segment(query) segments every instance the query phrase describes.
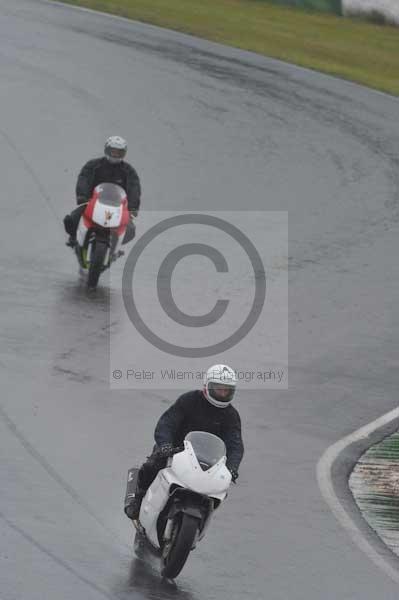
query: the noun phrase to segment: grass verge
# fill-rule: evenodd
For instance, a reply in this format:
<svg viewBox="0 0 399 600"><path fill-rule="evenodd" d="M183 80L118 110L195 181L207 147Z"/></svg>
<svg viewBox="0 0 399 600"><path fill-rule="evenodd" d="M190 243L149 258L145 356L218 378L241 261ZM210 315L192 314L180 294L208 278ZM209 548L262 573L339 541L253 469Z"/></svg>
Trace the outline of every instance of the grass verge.
<svg viewBox="0 0 399 600"><path fill-rule="evenodd" d="M66 0L68 4L78 5L187 33L210 40L244 49L354 81L391 94L399 95L399 28L371 24L352 19L301 10L290 7L277 6L261 0Z"/></svg>
<svg viewBox="0 0 399 600"><path fill-rule="evenodd" d="M399 556L399 433L395 434L385 439L379 444L370 448L361 458L351 474L350 485L353 495L364 517L370 525L393 551Z"/></svg>

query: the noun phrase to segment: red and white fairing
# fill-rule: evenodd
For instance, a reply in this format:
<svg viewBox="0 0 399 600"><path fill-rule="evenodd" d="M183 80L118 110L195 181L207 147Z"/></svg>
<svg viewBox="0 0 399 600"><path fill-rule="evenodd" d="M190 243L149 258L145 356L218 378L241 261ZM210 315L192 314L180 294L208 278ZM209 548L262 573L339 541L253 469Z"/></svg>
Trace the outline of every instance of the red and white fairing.
<svg viewBox="0 0 399 600"><path fill-rule="evenodd" d="M82 248L86 238L87 231L92 228L104 228L114 232L118 237L117 245L114 251L118 251L121 245L130 217L127 200L126 192L119 186L115 184L104 183L96 186L80 220L77 232L77 242Z"/></svg>

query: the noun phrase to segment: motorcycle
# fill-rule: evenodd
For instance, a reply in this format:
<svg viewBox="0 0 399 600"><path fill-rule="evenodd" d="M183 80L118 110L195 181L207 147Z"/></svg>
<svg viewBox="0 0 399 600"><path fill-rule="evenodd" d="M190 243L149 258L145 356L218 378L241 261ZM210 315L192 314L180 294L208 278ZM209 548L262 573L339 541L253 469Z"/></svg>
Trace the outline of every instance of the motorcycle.
<svg viewBox="0 0 399 600"><path fill-rule="evenodd" d="M168 579L173 579L180 573L185 564L190 552L204 536L214 511L218 508L226 497L231 481L231 475L226 466L226 448L224 442L218 437L209 433L196 431L190 433L185 437L183 450L177 449L175 454L168 459L167 466L159 472L143 498L138 521L132 521L136 529L135 544L136 553L143 544L161 559L161 575ZM129 469L125 507L134 495L137 479L138 469Z"/></svg>
<svg viewBox="0 0 399 600"><path fill-rule="evenodd" d="M81 216L76 234L75 252L80 266L81 274L87 274L87 285L89 289L96 289L101 273L110 267L112 262L124 254L120 249L130 218L126 193L119 185L110 183L104 183L95 187L94 191Z"/></svg>

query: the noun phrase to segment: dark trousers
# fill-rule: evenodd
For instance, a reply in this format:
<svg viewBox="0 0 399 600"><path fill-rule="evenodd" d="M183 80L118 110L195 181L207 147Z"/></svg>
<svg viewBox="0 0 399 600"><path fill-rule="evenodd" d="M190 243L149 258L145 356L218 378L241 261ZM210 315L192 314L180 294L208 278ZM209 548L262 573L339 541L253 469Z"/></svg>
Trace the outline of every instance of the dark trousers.
<svg viewBox="0 0 399 600"><path fill-rule="evenodd" d="M167 458L159 455L157 446L154 446L153 452L142 465L139 471L137 483L137 494L144 495L147 490L156 477L158 473L161 469L165 468L167 463Z"/></svg>
<svg viewBox="0 0 399 600"><path fill-rule="evenodd" d="M125 244L131 241L135 237L135 233L136 229L134 223L130 220L127 226L124 238L121 244Z"/></svg>
<svg viewBox="0 0 399 600"><path fill-rule="evenodd" d="M86 203L78 206L69 214L65 216L63 222L66 233L73 237L75 240L77 228L82 214L86 207Z"/></svg>
<svg viewBox="0 0 399 600"><path fill-rule="evenodd" d="M78 206L69 214L65 216L63 222L66 233L76 240L76 233L80 219L86 207L86 203ZM125 244L131 241L135 236L135 226L133 222L129 221L122 244Z"/></svg>

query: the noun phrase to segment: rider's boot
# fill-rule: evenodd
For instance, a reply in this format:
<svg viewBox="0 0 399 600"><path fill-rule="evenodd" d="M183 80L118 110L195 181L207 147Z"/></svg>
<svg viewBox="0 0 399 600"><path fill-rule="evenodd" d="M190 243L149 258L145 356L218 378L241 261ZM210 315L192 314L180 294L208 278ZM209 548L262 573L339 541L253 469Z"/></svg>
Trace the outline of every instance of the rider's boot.
<svg viewBox="0 0 399 600"><path fill-rule="evenodd" d="M65 230L68 235L69 233L69 238L67 242L66 241L66 245L72 248L76 245L76 231L77 223L74 222L74 220L70 214L68 214L64 217L63 221Z"/></svg>
<svg viewBox="0 0 399 600"><path fill-rule="evenodd" d="M131 498L129 502L124 509L125 513L129 518L133 520L137 520L139 516L142 500L145 494L146 493L142 490L137 489L135 493L134 497Z"/></svg>

